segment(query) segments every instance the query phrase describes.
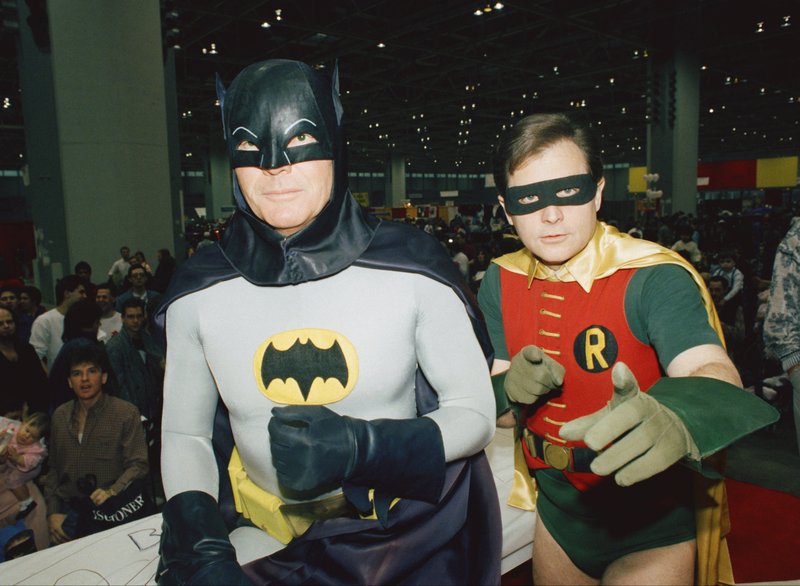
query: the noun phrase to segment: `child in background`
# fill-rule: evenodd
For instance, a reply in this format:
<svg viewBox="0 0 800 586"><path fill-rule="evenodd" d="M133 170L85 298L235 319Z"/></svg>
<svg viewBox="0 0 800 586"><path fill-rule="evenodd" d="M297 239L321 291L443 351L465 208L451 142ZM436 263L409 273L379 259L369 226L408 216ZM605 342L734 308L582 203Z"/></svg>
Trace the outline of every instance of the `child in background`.
<svg viewBox="0 0 800 586"><path fill-rule="evenodd" d="M47 454L47 450L41 439L47 432L49 425L49 418L45 413L37 412L23 417L22 424L10 423L4 433L9 438L6 444L0 450L0 473L3 477L6 485L20 502L20 510L16 518L23 518L34 508L35 504L26 485L28 481L37 477L41 471L42 463Z"/></svg>

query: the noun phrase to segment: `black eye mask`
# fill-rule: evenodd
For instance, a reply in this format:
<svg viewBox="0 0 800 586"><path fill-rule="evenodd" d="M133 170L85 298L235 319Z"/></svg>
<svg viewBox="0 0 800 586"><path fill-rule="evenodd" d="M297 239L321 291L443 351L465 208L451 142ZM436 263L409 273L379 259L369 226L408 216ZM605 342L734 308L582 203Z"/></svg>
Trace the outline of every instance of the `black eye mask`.
<svg viewBox="0 0 800 586"><path fill-rule="evenodd" d="M507 188L504 198L505 210L512 215L526 215L550 206L561 206L582 205L592 201L596 194L597 184L592 178L591 174L587 173ZM521 203L522 199L531 197L536 200L529 203ZM567 190L577 190L572 194L567 196ZM561 196L559 192L565 192Z"/></svg>

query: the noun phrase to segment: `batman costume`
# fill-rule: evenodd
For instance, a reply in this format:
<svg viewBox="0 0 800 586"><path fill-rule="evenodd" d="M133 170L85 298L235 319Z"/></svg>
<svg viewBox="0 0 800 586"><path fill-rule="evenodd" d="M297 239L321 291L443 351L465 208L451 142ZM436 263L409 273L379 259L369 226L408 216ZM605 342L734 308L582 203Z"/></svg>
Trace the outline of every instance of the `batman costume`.
<svg viewBox="0 0 800 586"><path fill-rule="evenodd" d="M332 87L304 63L276 60L254 64L241 72L226 91L217 83L232 167L255 167L266 173L298 173L303 162L333 161L333 185L328 203L307 226L287 236L263 220L234 176L237 209L219 246L205 247L179 269L155 318L167 335L162 468L166 495L158 583L499 583L501 532L498 500L483 448L493 436L495 408L486 361L491 359L491 346L471 296L438 242L412 227L374 220L359 207L347 190L337 76Z"/></svg>

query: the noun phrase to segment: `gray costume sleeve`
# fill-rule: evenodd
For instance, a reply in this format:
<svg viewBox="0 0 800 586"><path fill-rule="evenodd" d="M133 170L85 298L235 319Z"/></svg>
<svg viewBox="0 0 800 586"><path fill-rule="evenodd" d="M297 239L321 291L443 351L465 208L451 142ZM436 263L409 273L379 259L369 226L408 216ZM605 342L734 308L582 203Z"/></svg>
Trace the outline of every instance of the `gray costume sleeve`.
<svg viewBox="0 0 800 586"><path fill-rule="evenodd" d="M493 436L495 425L495 403L487 364L474 333L464 305L450 288L426 278L417 278L415 288L416 301L418 305L415 343L418 363L438 395L440 408L427 415L438 424L442 434L446 460L450 461L474 454L486 446Z"/></svg>
<svg viewBox="0 0 800 586"><path fill-rule="evenodd" d="M168 499L177 494L191 490L203 491L217 499L218 485L218 472L211 442L215 412L218 399L218 391L212 375L206 362L201 341L198 337L196 327L199 318L191 294L175 302L169 307L166 318L167 347L167 365L165 377L162 428L162 475L165 494Z"/></svg>

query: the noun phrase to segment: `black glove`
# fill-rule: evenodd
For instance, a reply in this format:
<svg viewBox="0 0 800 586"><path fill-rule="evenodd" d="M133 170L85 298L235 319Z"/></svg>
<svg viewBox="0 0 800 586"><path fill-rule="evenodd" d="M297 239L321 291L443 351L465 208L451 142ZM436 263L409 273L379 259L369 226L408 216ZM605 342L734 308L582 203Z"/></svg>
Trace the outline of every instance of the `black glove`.
<svg viewBox="0 0 800 586"><path fill-rule="evenodd" d="M281 485L299 493L318 494L334 489L346 480L350 483L379 490L392 496L437 502L443 487L445 467L444 449L440 430L434 421L425 417L398 420L384 419L369 421L339 415L324 406L290 406L274 409L268 426L273 463Z"/></svg>
<svg viewBox="0 0 800 586"><path fill-rule="evenodd" d="M174 496L165 505L161 515L163 520L157 580L158 585L209 584L252 585L236 560L235 550L230 542L227 529L223 521L216 502L209 494L198 491L189 491Z"/></svg>

